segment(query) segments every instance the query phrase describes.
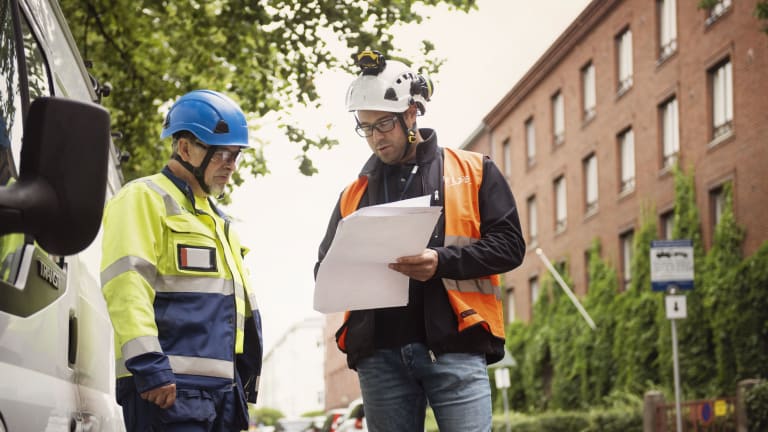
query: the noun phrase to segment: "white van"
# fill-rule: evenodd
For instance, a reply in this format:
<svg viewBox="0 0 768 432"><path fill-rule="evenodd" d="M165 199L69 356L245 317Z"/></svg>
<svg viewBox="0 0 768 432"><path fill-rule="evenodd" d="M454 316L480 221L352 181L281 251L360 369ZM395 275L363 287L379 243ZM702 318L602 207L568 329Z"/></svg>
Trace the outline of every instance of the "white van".
<svg viewBox="0 0 768 432"><path fill-rule="evenodd" d="M122 185L115 152L110 140L109 114L95 103L96 93L56 0L0 0L0 205L0 432L43 431L125 431L120 407L115 400L114 346L111 325L99 285L100 243L98 237L103 204Z"/></svg>

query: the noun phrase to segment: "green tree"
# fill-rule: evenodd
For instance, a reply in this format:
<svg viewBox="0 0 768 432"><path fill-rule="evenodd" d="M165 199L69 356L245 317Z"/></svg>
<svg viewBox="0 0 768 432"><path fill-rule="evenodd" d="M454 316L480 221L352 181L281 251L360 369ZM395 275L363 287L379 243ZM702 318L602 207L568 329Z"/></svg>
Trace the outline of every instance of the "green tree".
<svg viewBox="0 0 768 432"><path fill-rule="evenodd" d="M612 350L616 321L622 318L616 316L615 309L617 298L617 275L614 269L602 258L600 240L596 239L589 251L588 273L589 279L588 294L584 301L584 307L590 313L597 327L592 334L582 336L582 338L589 337L587 342L586 357L588 376L585 387L582 391L582 399L590 405L597 405L609 394L613 387L618 366L613 357Z"/></svg>
<svg viewBox="0 0 768 432"><path fill-rule="evenodd" d="M286 0L264 0L257 2L234 0L201 1L197 0L61 0L60 5L71 26L74 37L84 58L93 61L92 74L102 82L110 82L113 88L110 96L103 101L112 114L113 130L123 134L116 144L132 156L121 168L127 180L157 171L167 159L170 147L158 139L162 120L159 108L180 95L195 88L215 88L234 96L245 110L255 117L276 115L288 138L300 146L298 167L306 176L317 172L307 154L311 148L331 148L336 142L328 137L311 137L297 125L278 117L298 105L316 107L319 103L314 78L328 68L352 68L350 57L335 58L328 41L338 39L352 53L364 48L374 48L386 53L396 53L390 28L400 24L421 22L423 18L414 4L432 6L443 3L454 9L465 11L475 8L475 0L304 1ZM266 162L259 146L247 155L241 165L255 175L268 173ZM428 58L433 46L429 41L421 41L428 72L434 72L441 62ZM240 184L243 178L236 174L235 183Z"/></svg>
<svg viewBox="0 0 768 432"><path fill-rule="evenodd" d="M616 386L621 390L641 395L648 383L656 383L659 379L659 354L657 344L659 332L657 315L661 304L660 296L650 290L650 243L656 236L656 225L651 210L645 209L641 217L641 227L634 233L631 262L631 278L628 290L620 294L616 302L616 315L621 318L617 321L614 336L613 356L619 366L616 378Z"/></svg>
<svg viewBox="0 0 768 432"><path fill-rule="evenodd" d="M267 407L259 408L255 408L255 405L249 405L249 415L252 421L256 421L256 424L261 424L269 426L274 426L280 418L284 418L284 414L279 410Z"/></svg>

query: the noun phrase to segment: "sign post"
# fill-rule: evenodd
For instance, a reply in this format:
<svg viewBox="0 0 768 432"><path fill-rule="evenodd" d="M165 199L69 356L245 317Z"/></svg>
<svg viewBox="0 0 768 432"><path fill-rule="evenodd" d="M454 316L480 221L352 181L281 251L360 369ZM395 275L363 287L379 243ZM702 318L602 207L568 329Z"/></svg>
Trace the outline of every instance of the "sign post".
<svg viewBox="0 0 768 432"><path fill-rule="evenodd" d="M509 368L518 366L516 362L509 351L505 347L505 354L503 359L499 362L489 367L489 369L494 369L494 377L496 388L502 391L503 406L506 425L506 432L510 432L511 428L509 413L509 409L507 397L507 389L511 385Z"/></svg>
<svg viewBox="0 0 768 432"><path fill-rule="evenodd" d="M652 241L650 251L651 282L653 291L665 291L669 294L665 298L666 317L671 320L671 326L673 357L673 367L676 413L676 432L682 432L682 424L678 346L676 320L687 318L687 311L686 296L678 293L678 289L688 290L693 289L694 272L693 245L691 240L669 240L667 241Z"/></svg>

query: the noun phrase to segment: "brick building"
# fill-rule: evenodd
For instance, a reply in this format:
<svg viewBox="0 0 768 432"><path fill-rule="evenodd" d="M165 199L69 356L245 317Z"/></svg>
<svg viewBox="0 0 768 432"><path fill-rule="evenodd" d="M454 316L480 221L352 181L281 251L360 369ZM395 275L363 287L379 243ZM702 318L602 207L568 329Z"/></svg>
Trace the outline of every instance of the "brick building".
<svg viewBox="0 0 768 432"><path fill-rule="evenodd" d="M483 118L483 124L467 140L463 147L489 154L507 177L516 196L523 228L529 247L523 266L505 276L507 319L530 320L532 300L538 295L539 280L547 270L534 252L539 246L552 261L567 265L578 295L587 293L586 253L595 238L600 238L603 256L613 263L624 283L630 279L629 264L633 231L639 228L642 207L651 203L658 219L659 238L666 238L671 229L674 194L671 167L676 161L685 171L693 168L705 247L709 249L722 202L722 184L733 182L735 219L747 229L743 253L752 254L768 237L768 174L768 35L753 14L757 0L721 0L711 11L698 8L699 0L593 0L508 94Z"/></svg>
<svg viewBox="0 0 768 432"><path fill-rule="evenodd" d="M752 254L768 237L768 89L768 35L753 14L757 0L722 0L711 11L698 8L699 0L593 0L508 94L504 95L462 147L490 155L506 175L516 197L528 249L523 265L505 276L507 319L530 320L532 299L538 295L538 280L547 271L534 252L540 247L550 259L567 266L578 295L586 294L586 253L595 238L601 239L603 256L613 263L624 282L631 278L628 269L633 231L639 228L642 205L653 204L662 239L671 231L674 194L671 167L675 162L687 170L694 167L705 248L710 246L722 198L722 184L733 182L735 219L747 229L743 253ZM356 373L346 368L344 356L336 350L333 333L341 323L341 313L326 317L326 408L339 407L359 393ZM505 48L513 55L514 46Z"/></svg>

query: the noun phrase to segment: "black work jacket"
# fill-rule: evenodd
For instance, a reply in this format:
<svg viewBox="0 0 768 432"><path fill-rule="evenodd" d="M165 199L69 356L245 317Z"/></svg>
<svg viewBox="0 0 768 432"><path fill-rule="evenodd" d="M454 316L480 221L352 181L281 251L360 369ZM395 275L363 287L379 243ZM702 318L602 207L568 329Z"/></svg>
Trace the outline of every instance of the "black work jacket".
<svg viewBox="0 0 768 432"><path fill-rule="evenodd" d="M410 279L410 290L423 290L424 326L427 347L435 354L451 352L485 353L489 364L502 359L504 352L504 341L492 335L480 326L470 328L461 332L457 331L457 320L449 303L442 278L463 280L507 272L519 266L525 254L525 244L521 231L515 200L507 182L494 163L486 156L483 163L483 178L479 193L479 203L481 239L464 247L452 246L444 247L444 215L440 217L428 246L438 253L438 266L432 279L425 282ZM429 129L420 129L420 135L427 138L416 146L416 163L419 167L421 188L404 198L430 194L432 206L443 206L443 150L437 144L436 132ZM352 311L347 322L346 350L348 366L354 369L359 360L373 353L375 349L374 338L376 327L375 310ZM385 181L385 165L373 154L363 168L359 176L368 176L368 187L360 202L359 208L386 202L381 190L381 182ZM332 243L337 225L342 218L338 200L329 221L326 234L319 248L318 261L315 266L315 274Z"/></svg>

